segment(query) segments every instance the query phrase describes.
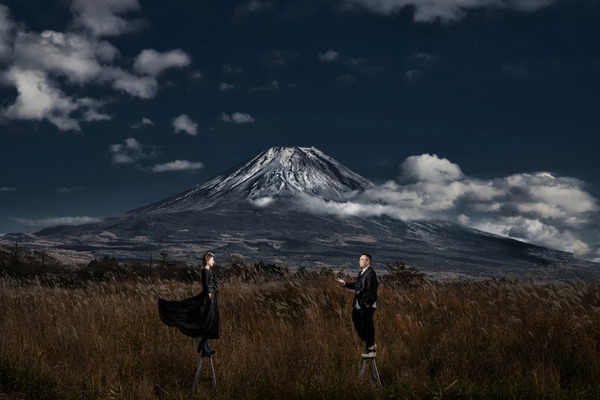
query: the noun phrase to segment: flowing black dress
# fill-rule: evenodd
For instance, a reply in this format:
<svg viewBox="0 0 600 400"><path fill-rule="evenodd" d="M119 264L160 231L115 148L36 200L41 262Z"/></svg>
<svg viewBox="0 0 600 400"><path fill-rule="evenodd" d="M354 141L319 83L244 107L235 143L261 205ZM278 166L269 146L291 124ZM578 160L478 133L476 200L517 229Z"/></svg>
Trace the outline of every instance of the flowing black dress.
<svg viewBox="0 0 600 400"><path fill-rule="evenodd" d="M200 337L208 339L219 339L219 312L217 294L217 283L212 270L203 267L201 272L202 280L202 292L197 295L187 299L168 301L170 300L159 299L158 304L159 314L161 319L166 325L178 328L182 333L195 338ZM211 299L207 294L211 292Z"/></svg>

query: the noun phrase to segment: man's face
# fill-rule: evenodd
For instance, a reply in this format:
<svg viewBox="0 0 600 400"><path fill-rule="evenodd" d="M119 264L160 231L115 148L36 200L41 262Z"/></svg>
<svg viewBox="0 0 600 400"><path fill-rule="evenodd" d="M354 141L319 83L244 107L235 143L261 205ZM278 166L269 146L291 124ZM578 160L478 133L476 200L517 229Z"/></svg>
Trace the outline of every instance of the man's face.
<svg viewBox="0 0 600 400"><path fill-rule="evenodd" d="M361 255L359 259L359 265L361 269L367 268L370 264L370 261L368 257L364 255Z"/></svg>

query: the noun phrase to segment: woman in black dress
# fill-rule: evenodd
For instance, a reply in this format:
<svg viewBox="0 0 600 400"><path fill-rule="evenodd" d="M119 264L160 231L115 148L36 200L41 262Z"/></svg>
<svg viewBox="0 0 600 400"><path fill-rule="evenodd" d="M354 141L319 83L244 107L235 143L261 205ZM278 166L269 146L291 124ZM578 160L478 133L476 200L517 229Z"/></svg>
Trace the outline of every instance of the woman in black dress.
<svg viewBox="0 0 600 400"><path fill-rule="evenodd" d="M160 318L163 322L169 326L177 327L182 333L195 338L200 336L201 340L197 350L203 356L211 357L216 351L209 346L208 339L219 339L219 314L217 294L217 282L211 269L215 262L215 256L211 253L205 253L203 257L201 274L202 280L202 292L195 296L190 298L178 301L171 301L159 299L158 305Z"/></svg>

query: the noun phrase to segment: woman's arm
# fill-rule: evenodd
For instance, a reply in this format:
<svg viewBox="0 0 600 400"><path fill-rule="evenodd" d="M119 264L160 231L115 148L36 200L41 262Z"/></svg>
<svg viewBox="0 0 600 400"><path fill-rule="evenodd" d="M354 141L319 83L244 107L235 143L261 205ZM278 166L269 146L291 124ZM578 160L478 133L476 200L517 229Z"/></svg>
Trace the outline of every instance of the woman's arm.
<svg viewBox="0 0 600 400"><path fill-rule="evenodd" d="M201 276L202 278L202 289L207 295L209 299L212 299L212 292L210 282L212 274L212 270L211 272L209 268L204 268L203 267Z"/></svg>

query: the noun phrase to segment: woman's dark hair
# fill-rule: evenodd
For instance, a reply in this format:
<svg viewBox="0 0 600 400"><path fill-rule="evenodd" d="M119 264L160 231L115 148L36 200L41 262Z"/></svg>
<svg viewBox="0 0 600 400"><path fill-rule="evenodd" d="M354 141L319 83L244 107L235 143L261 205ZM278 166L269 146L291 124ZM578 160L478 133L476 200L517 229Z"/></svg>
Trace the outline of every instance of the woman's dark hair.
<svg viewBox="0 0 600 400"><path fill-rule="evenodd" d="M214 258L214 254L209 252L208 252L204 254L202 258L202 266L208 265L207 264L210 259L210 258Z"/></svg>

